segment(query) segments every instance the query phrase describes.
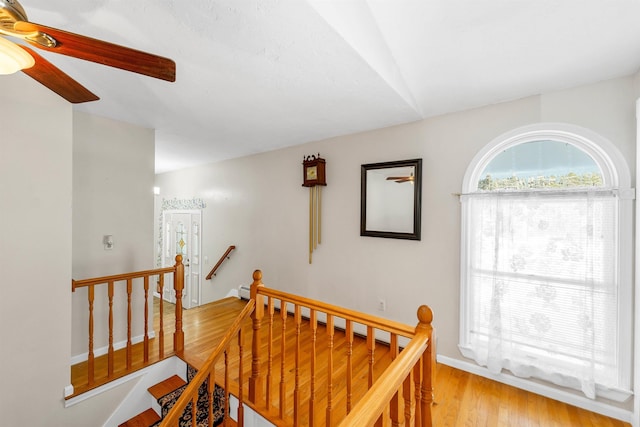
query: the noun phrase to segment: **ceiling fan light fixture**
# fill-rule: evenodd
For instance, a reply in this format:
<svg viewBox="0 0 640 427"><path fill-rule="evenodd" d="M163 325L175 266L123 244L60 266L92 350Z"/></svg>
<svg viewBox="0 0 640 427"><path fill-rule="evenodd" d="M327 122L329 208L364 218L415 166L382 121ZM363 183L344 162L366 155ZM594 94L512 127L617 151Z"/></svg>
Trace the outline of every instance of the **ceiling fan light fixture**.
<svg viewBox="0 0 640 427"><path fill-rule="evenodd" d="M35 60L31 55L14 43L0 36L0 74L5 75L14 73L23 69L30 68L35 64Z"/></svg>

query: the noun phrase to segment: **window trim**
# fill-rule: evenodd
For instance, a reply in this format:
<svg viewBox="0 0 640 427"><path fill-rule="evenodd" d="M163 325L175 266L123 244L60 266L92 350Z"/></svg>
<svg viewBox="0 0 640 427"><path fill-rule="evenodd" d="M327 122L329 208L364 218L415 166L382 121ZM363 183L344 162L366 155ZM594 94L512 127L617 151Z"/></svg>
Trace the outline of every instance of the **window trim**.
<svg viewBox="0 0 640 427"><path fill-rule="evenodd" d="M617 191L619 198L618 223L618 257L617 274L619 278L619 289L618 318L621 326L619 332L618 362L620 367L619 382L625 390L605 390L597 387L597 395L617 401L625 401L632 395L633 349L633 274L633 201L635 197L635 191L631 186L630 172L626 161L616 146L604 137L588 129L574 125L562 123L539 123L514 129L497 137L479 151L469 164L463 179L461 202L467 194L477 192L478 181L487 166L500 152L519 144L541 140L552 140L571 144L590 155L602 171L603 187ZM461 281L460 298L460 315L459 348L464 357L469 358L470 354L464 346L464 339L467 335L467 317L470 302L467 297L466 286L469 281L470 272L467 268L469 255L470 223L469 205L462 202L461 217L460 277Z"/></svg>

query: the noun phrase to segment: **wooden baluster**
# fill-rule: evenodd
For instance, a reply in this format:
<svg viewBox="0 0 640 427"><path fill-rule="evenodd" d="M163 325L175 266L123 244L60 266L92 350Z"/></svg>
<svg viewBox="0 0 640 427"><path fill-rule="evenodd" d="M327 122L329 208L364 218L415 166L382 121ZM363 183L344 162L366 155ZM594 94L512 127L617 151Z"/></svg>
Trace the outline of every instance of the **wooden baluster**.
<svg viewBox="0 0 640 427"><path fill-rule="evenodd" d="M333 409L332 405L333 391L333 385L332 381L333 371L333 358L334 336L334 318L332 314L327 314L327 319L326 326L328 338L328 345L327 343L328 351L327 374L327 397L326 420L326 426L330 426L333 425Z"/></svg>
<svg viewBox="0 0 640 427"><path fill-rule="evenodd" d="M352 393L353 371L353 363L352 359L353 351L353 341L354 337L353 330L353 322L348 319L346 321L345 336L347 348L346 352L347 356L347 362L346 383L347 385L346 396L347 414L351 412L352 406Z"/></svg>
<svg viewBox="0 0 640 427"><path fill-rule="evenodd" d="M429 337L428 346L422 357L423 376L422 381L420 408L421 410L421 427L432 427L432 417L431 408L433 401L433 379L435 374L436 364L436 358L434 334L433 328L431 324L433 319L433 313L429 307L424 305L418 308L418 315L419 323L416 328L416 332L421 330L426 331ZM419 403L416 400L416 405Z"/></svg>
<svg viewBox="0 0 640 427"><path fill-rule="evenodd" d="M422 364L419 360L414 367L414 383L415 403L414 407L415 409L414 414L415 422L414 426L422 426L421 401L421 394Z"/></svg>
<svg viewBox="0 0 640 427"><path fill-rule="evenodd" d="M390 403L390 413L391 423L392 427L399 427L400 423L400 414L399 410L400 400L400 395L397 390ZM392 361L396 359L399 353L398 342L398 337L396 333L392 333L390 338L390 349L391 357Z"/></svg>
<svg viewBox="0 0 640 427"><path fill-rule="evenodd" d="M294 317L296 332L295 357L295 370L294 393L294 426L300 426L300 379L299 373L300 369L300 344L301 316L301 307L296 304L295 306Z"/></svg>
<svg viewBox="0 0 640 427"><path fill-rule="evenodd" d="M411 391L412 383L411 371L406 378L403 383L403 388L404 410L404 426L416 425L411 422L412 420L412 389Z"/></svg>
<svg viewBox="0 0 640 427"><path fill-rule="evenodd" d="M371 326L367 326L367 339L368 361L369 365L368 376L368 386L370 389L373 384L374 380L374 374L375 352L375 329Z"/></svg>
<svg viewBox="0 0 640 427"><path fill-rule="evenodd" d="M239 373L238 400L237 426L244 426L244 416L243 391L243 385L244 381L243 372L244 374L243 365L243 337L242 328L240 328L238 332L238 341Z"/></svg>
<svg viewBox="0 0 640 427"><path fill-rule="evenodd" d="M113 376L114 366L114 357L113 334L113 308L114 286L114 282L110 281L108 284L108 307L109 305L108 322L109 333L108 342L108 378L111 378Z"/></svg>
<svg viewBox="0 0 640 427"><path fill-rule="evenodd" d="M368 387L371 388L374 382L375 349L376 344L375 333L375 329L371 326L367 326L367 341L369 361L368 382ZM375 423L375 427L382 427L383 422L382 413Z"/></svg>
<svg viewBox="0 0 640 427"><path fill-rule="evenodd" d="M196 421L197 419L197 408L198 392L196 392L195 396L191 398L191 421L192 419L191 426L193 427L197 427Z"/></svg>
<svg viewBox="0 0 640 427"><path fill-rule="evenodd" d="M148 306L149 276L145 276L144 279L144 341L143 339L144 345L144 360L143 358L145 364L149 361L149 348L148 325Z"/></svg>
<svg viewBox="0 0 640 427"><path fill-rule="evenodd" d="M310 309L310 318L309 322L311 333L310 375L310 386L309 409L309 426L313 427L315 416L315 409L316 403L315 399L316 395L316 356L317 352L316 348L317 340L317 315L315 309Z"/></svg>
<svg viewBox="0 0 640 427"><path fill-rule="evenodd" d="M207 410L208 410L208 427L213 427L213 419L214 415L213 411L214 401L215 377L215 363L210 370L208 377L207 390L208 398L208 402L209 402Z"/></svg>
<svg viewBox="0 0 640 427"><path fill-rule="evenodd" d="M279 410L279 415L281 419L285 419L286 409L286 393L285 370L286 346L286 333L287 311L287 302L281 299L281 305L280 310L282 326L281 337L281 372L280 379Z"/></svg>
<svg viewBox="0 0 640 427"><path fill-rule="evenodd" d="M94 385L94 353L93 349L94 345L94 316L93 312L94 302L94 285L90 285L88 288L89 319L88 334L89 338L88 349L88 385Z"/></svg>
<svg viewBox="0 0 640 427"><path fill-rule="evenodd" d="M264 306L263 297L259 292L260 288L265 286L261 283L262 273L260 270L255 270L253 274L253 281L250 292L250 296L255 302L255 309L251 316L253 332L252 341L252 364L251 375L249 379L249 401L255 404L262 399L262 378L260 374L260 358L261 346L260 331L262 319L264 315Z"/></svg>
<svg viewBox="0 0 640 427"><path fill-rule="evenodd" d="M267 351L268 355L267 369L266 386L266 407L267 411L270 409L272 400L272 376L273 354L273 333L274 311L274 302L272 297L268 297L268 302L267 306L269 319L268 317L268 347Z"/></svg>
<svg viewBox="0 0 640 427"><path fill-rule="evenodd" d="M164 317L163 312L164 296L163 291L164 293L164 274L159 275L159 285L158 283L160 296L159 303L159 330L158 334L159 352L159 356L160 360L164 359Z"/></svg>
<svg viewBox="0 0 640 427"><path fill-rule="evenodd" d="M132 279L127 279L127 332L126 355L126 364L128 372L131 368L132 362L132 343L131 336L132 310L131 306L132 288Z"/></svg>
<svg viewBox="0 0 640 427"><path fill-rule="evenodd" d="M421 427L432 427L432 416L431 412L432 396L433 390L431 384L431 377L429 374L431 367L431 360L426 351L421 360L423 368L422 371L423 373L420 404L421 408ZM434 365L432 369L436 369Z"/></svg>
<svg viewBox="0 0 640 427"><path fill-rule="evenodd" d="M229 404L230 400L229 383L229 373L228 358L229 360L228 353L228 347L224 352L224 383L225 403L226 407L224 413L225 414L223 419L225 427L229 425L228 419L228 415L230 414Z"/></svg>
<svg viewBox="0 0 640 427"><path fill-rule="evenodd" d="M176 298L175 311L175 322L174 345L174 350L177 354L183 352L184 348L184 336L182 316L183 316L182 309L183 309L182 298L182 294L184 287L184 266L182 263L182 255L178 254L175 259L176 260L174 276L174 286Z"/></svg>

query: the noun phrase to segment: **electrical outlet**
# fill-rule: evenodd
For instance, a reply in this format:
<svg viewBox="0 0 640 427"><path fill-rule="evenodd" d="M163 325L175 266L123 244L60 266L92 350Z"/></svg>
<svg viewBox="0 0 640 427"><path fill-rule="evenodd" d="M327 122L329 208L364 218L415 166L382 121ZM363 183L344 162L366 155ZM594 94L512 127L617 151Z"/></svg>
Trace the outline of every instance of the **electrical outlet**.
<svg viewBox="0 0 640 427"><path fill-rule="evenodd" d="M378 310L381 311L386 311L386 301L382 299L379 299L378 306Z"/></svg>

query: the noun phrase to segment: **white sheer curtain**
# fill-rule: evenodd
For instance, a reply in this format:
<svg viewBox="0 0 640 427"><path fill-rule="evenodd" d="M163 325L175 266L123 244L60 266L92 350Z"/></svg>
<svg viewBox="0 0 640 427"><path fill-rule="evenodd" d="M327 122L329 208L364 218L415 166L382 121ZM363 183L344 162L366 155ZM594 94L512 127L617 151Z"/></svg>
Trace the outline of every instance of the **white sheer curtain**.
<svg viewBox="0 0 640 427"><path fill-rule="evenodd" d="M617 230L617 198L613 190L579 191L542 191L481 193L463 196L463 203L468 203L469 233L466 287L468 298L466 335L461 342L462 350L495 374L506 368L517 376L540 378L557 384L582 390L587 397L595 398L595 384L607 388L618 388L619 372L617 348L618 324Z"/></svg>

